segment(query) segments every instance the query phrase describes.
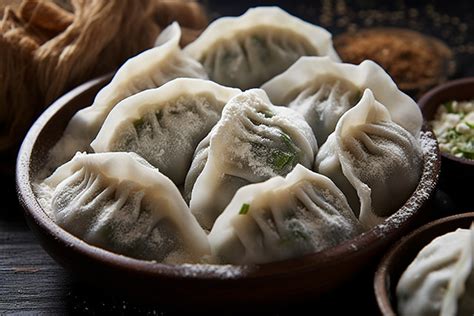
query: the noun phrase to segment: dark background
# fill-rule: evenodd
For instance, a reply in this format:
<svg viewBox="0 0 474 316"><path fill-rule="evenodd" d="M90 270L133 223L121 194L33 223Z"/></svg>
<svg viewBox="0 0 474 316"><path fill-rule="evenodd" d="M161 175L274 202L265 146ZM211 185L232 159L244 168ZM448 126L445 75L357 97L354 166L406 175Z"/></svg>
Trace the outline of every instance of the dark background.
<svg viewBox="0 0 474 316"><path fill-rule="evenodd" d="M138 304L118 295L99 293L76 280L52 260L41 248L23 220L22 211L18 205L12 183L12 179L2 175L3 190L2 203L0 207L0 314L14 312L57 314L101 314L108 313L121 314L138 313L152 315L173 315L181 313L170 307ZM453 78L474 76L474 26L472 1L342 1L209 1L202 1L207 6L211 19L224 15L240 15L249 7L261 5L279 5L290 13L328 29L335 36L345 31L374 26L388 26L405 27L432 35L444 41L455 53L457 68ZM227 314L253 313L258 308L262 314L281 315L302 313L306 307L311 314L343 314L354 313L366 315L378 315L373 295L372 285L373 267L368 267L366 272L356 276L348 284L334 292L321 297L315 297L302 302L290 304L283 302L278 306L243 306L239 309L209 311L201 308L185 306L192 313L205 313L219 312ZM446 198L438 192L436 216L442 216L446 209Z"/></svg>

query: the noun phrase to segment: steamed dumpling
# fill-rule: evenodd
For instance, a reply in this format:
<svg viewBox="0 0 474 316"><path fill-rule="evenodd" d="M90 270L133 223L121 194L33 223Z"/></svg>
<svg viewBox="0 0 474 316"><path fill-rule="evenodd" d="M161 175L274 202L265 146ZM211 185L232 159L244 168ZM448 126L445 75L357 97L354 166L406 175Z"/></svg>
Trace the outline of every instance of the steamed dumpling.
<svg viewBox="0 0 474 316"><path fill-rule="evenodd" d="M99 91L92 105L77 112L70 121L62 137L51 152L51 168L53 169L68 160L78 151L90 151L90 143L96 136L107 116L114 106L127 97L147 89L158 87L167 82L179 77L201 78L206 79L207 75L201 64L183 53L179 46L181 30L176 21L161 33L157 41L158 46L150 49L128 60L116 73L109 84Z"/></svg>
<svg viewBox="0 0 474 316"><path fill-rule="evenodd" d="M331 180L324 176L315 173L298 164L285 178L275 177L262 183L248 185L238 190L231 202L217 219L209 236L212 252L217 261L235 264L245 264L264 263L291 258L320 251L335 246L344 241L354 237L363 231L361 226L351 210L344 196Z"/></svg>
<svg viewBox="0 0 474 316"><path fill-rule="evenodd" d="M415 135L419 132L422 122L422 115L415 102L409 97L400 91L388 74L377 64L368 60L364 61L359 65L355 65L335 62L327 57L302 57L284 72L263 85L262 89L266 91L270 99L274 104L287 106L294 109L303 115L314 131L320 146L324 143L329 135L334 131L339 118L359 101L363 91L368 87L372 92L376 100L380 102L387 108L393 121Z"/></svg>
<svg viewBox="0 0 474 316"><path fill-rule="evenodd" d="M207 135L219 119L224 105L234 96L240 93L240 89L227 88L210 81L199 79L180 78L169 82L158 88L141 92L124 100L114 107L105 121L96 138L91 145L95 152L124 151L137 153L171 179L175 184L179 185L183 183L195 150L200 141Z"/></svg>
<svg viewBox="0 0 474 316"><path fill-rule="evenodd" d="M276 7L259 7L250 9L243 15L239 17L223 17L209 25L199 38L185 48L184 51L203 64L211 80L227 86L238 87L242 89L257 88L265 82L285 70L300 57L306 55L322 55L327 56L336 61L340 61L332 45L331 34L322 28L303 21Z"/></svg>
<svg viewBox="0 0 474 316"><path fill-rule="evenodd" d="M421 250L413 261L402 274L396 289L398 305L398 311L401 316L415 315L424 316L463 316L472 315L474 311L474 268L473 264L474 248L474 232L470 229L459 229L436 238Z"/></svg>
<svg viewBox="0 0 474 316"><path fill-rule="evenodd" d="M220 120L198 147L190 170L185 183L185 196L191 197L190 204L191 210L201 224L207 228L212 227L214 221L231 200L235 192L241 187L250 183L261 182L278 175L286 175L299 163L311 169L317 149L317 142L308 124L304 121L303 117L294 111L285 107L276 107L271 104L263 90L253 89L240 94L229 101L225 106Z"/></svg>
<svg viewBox="0 0 474 316"><path fill-rule="evenodd" d="M371 91L367 89L358 104L343 115L337 124L335 132L331 134L326 142L317 154L315 166L316 171L331 178L346 196L352 209L366 227L370 227L380 223L403 205L418 185L422 171L423 161L421 146L417 135L413 135L407 130L398 124L392 121L390 114L386 107L375 100Z"/></svg>
<svg viewBox="0 0 474 316"><path fill-rule="evenodd" d="M38 190L43 206L57 224L72 234L91 244L118 253L141 259L154 260L167 263L199 262L203 256L209 255L210 249L206 235L190 211L176 186L166 177L140 157L133 153L114 153L86 154L78 153L71 161L58 168L51 176L44 180Z"/></svg>

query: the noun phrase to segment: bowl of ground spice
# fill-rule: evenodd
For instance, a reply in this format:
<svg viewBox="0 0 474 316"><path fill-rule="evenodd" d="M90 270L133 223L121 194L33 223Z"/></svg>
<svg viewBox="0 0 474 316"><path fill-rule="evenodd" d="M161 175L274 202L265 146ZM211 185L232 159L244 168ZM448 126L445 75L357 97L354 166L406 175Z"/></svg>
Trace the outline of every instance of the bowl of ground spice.
<svg viewBox="0 0 474 316"><path fill-rule="evenodd" d="M472 206L472 181L474 178L474 77L470 77L448 82L433 89L426 93L418 102L425 120L433 130L439 142L440 150L442 158L442 166L440 178L440 188L449 194L453 199L455 204L462 207Z"/></svg>
<svg viewBox="0 0 474 316"><path fill-rule="evenodd" d="M454 73L455 65L452 51L441 40L411 30L398 28L369 28L351 32L343 33L335 38L334 45L342 60L349 63L358 64L366 59L374 60L387 71L398 85L400 89L414 97L418 97L432 87L445 81Z"/></svg>

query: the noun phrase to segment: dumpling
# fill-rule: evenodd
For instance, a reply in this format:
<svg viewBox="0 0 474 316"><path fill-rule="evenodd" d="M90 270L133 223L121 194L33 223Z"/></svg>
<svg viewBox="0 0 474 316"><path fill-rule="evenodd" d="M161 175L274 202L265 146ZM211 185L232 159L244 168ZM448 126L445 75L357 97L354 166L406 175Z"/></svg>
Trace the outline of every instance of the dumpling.
<svg viewBox="0 0 474 316"><path fill-rule="evenodd" d="M317 149L317 142L308 124L304 121L303 117L291 109L273 106L263 90L253 89L242 93L231 99L225 106L220 120L198 147L190 170L185 183L185 196L191 197L190 206L193 213L204 227L211 228L216 218L228 204L237 190L241 187L250 183L261 182L278 175L286 175L299 163L311 169Z"/></svg>
<svg viewBox="0 0 474 316"><path fill-rule="evenodd" d="M241 92L239 89L227 88L210 81L200 79L180 78L171 81L158 88L141 92L122 101L112 109L95 139L91 145L95 152L121 151L137 153L158 169L178 185L184 183L186 173L190 166L195 149L200 142L210 131L219 119L224 105L234 96Z"/></svg>
<svg viewBox="0 0 474 316"><path fill-rule="evenodd" d="M472 315L474 311L474 269L473 264L474 248L474 232L470 229L459 229L436 238L421 250L413 261L403 273L398 283L396 290L398 305L398 311L401 316L415 315L424 316L438 315L445 316L463 316Z"/></svg>
<svg viewBox="0 0 474 316"><path fill-rule="evenodd" d="M192 215L176 186L166 177L140 157L133 153L111 153L89 154L77 153L71 161L61 166L49 177L42 182L37 190L43 207L57 224L72 234L91 244L118 253L141 259L153 260L166 263L198 262L211 253L206 234Z"/></svg>
<svg viewBox="0 0 474 316"><path fill-rule="evenodd" d="M143 52L127 61L116 73L109 84L99 91L92 105L77 112L70 121L62 137L53 149L50 155L50 164L52 169L70 159L78 151L90 151L90 143L96 136L102 124L113 107L122 100L143 90L158 87L167 82L179 77L186 77L207 79L207 75L201 64L183 53L179 46L181 31L179 25L175 22L165 29L160 35L157 41L158 46Z"/></svg>
<svg viewBox="0 0 474 316"><path fill-rule="evenodd" d="M324 29L306 22L290 15L278 7L259 7L250 9L240 17L223 17L210 24L200 36L192 43L185 47L184 51L203 64L211 80L229 86L244 89L260 87L263 83L285 70L301 56L308 55L325 55L336 61L340 60L335 51L332 44L331 34Z"/></svg>
<svg viewBox="0 0 474 316"><path fill-rule="evenodd" d="M313 172L298 164L285 178L275 177L262 183L248 185L239 189L230 203L216 221L209 236L213 256L217 262L236 264L259 264L291 258L320 251L327 248L335 246L344 241L354 237L362 232L361 226L351 210L344 196L331 180L326 177Z"/></svg>
<svg viewBox="0 0 474 316"><path fill-rule="evenodd" d="M317 154L315 166L316 171L331 178L346 196L352 209L366 227L371 227L380 223L403 205L418 185L422 171L423 157L418 135L414 135L392 120L389 112L385 106L375 100L371 91L366 89L359 103L343 115L337 124L335 132L330 135Z"/></svg>
<svg viewBox="0 0 474 316"><path fill-rule="evenodd" d="M401 92L388 74L378 65L371 61L367 60L358 65L335 62L327 57L302 57L286 71L266 83L261 88L267 92L270 99L274 104L287 106L294 109L303 115L314 131L320 146L324 143L329 135L333 132L340 117L358 102L364 90L368 88L372 91L376 100L382 103L389 111L393 121L416 135L422 125L422 116L415 102L408 96Z"/></svg>

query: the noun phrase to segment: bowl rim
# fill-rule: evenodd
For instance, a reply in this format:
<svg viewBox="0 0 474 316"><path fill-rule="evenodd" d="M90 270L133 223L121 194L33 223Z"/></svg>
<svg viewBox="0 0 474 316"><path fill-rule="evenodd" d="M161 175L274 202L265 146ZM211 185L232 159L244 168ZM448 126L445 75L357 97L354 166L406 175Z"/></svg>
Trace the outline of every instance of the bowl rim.
<svg viewBox="0 0 474 316"><path fill-rule="evenodd" d="M433 227L440 226L447 222L449 222L464 218L473 218L474 222L474 211L471 211L446 217L432 221L416 229L409 234L403 237L398 243L391 247L387 253L383 256L378 265L374 277L373 286L378 307L380 312L384 315L388 315L393 316L397 315L396 308L392 303L389 295L390 281L387 275L388 271L387 267L398 257L403 254L401 249L403 249L415 239L420 234L429 230L433 229Z"/></svg>
<svg viewBox="0 0 474 316"><path fill-rule="evenodd" d="M52 220L41 207L35 196L32 186L31 168L30 161L36 144L43 129L50 121L52 117L71 101L94 86L105 83L112 78L110 74L90 81L74 89L57 100L45 111L39 117L29 130L22 144L18 154L16 169L16 178L17 194L24 211L25 217L31 217L35 224L43 231L66 247L71 247L82 256L86 257L90 260L108 266L150 277L158 275L163 278L203 280L213 280L279 278L284 278L295 274L315 271L318 267L343 260L349 260L359 251L364 249L363 245L375 245L383 240L384 235L405 227L410 224L410 220L418 214L421 208L429 199L434 192L439 177L441 161L437 142L432 151L423 151L424 160L422 173L417 187L403 206L382 223L359 235L336 246L317 252L290 259L262 264L240 265L194 264L184 264L172 265L137 259L118 254L89 244L63 229ZM433 132L424 127L424 131L428 139L436 142ZM401 212L409 212L408 216L399 217Z"/></svg>
<svg viewBox="0 0 474 316"><path fill-rule="evenodd" d="M455 88L461 85L473 85L474 89L474 77L467 77L458 79L454 80L451 80L437 86L427 91L417 102L419 106L422 111L427 108L427 105L432 98L446 90ZM469 159L455 156L449 153L444 152L440 151L441 156L446 159L451 160L458 163L471 165L474 166L474 159ZM427 124L429 123L425 118L424 113L423 116ZM436 108L440 106L439 103ZM472 99L474 100L474 94Z"/></svg>

